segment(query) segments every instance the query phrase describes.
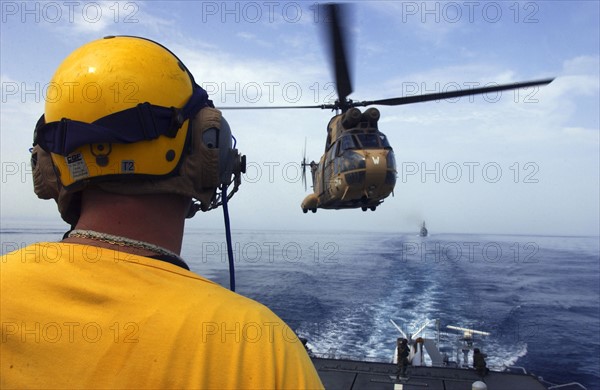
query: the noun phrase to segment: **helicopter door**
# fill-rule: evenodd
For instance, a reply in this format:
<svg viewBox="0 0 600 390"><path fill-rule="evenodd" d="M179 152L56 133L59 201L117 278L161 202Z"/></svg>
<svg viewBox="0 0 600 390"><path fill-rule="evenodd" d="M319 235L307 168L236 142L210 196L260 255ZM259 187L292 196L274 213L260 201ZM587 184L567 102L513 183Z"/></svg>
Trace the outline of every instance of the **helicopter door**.
<svg viewBox="0 0 600 390"><path fill-rule="evenodd" d="M334 164L335 156L334 151L337 147L337 143L328 150L326 154L323 178L323 190L327 197L331 197L331 189L329 184L331 184L333 180L334 174Z"/></svg>

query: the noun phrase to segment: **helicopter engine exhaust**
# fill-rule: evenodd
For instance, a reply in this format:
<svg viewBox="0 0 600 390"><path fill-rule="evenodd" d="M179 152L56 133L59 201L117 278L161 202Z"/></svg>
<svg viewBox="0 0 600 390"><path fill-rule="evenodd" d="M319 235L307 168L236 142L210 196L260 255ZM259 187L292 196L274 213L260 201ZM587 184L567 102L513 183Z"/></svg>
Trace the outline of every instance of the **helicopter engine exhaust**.
<svg viewBox="0 0 600 390"><path fill-rule="evenodd" d="M351 108L345 113L343 115L341 122L343 128L348 129L354 128L360 122L362 114L359 108Z"/></svg>
<svg viewBox="0 0 600 390"><path fill-rule="evenodd" d="M363 120L364 120L368 122L375 127L377 123L380 118L380 111L376 108L372 107L368 109L362 114Z"/></svg>

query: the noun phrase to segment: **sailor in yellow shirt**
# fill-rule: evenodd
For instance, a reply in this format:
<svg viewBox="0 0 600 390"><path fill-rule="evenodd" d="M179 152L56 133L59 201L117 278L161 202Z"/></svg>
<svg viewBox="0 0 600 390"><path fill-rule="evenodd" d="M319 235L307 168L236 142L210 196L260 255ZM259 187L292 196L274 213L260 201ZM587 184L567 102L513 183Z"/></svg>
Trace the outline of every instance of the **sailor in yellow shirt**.
<svg viewBox="0 0 600 390"><path fill-rule="evenodd" d="M227 290L179 266L162 261L103 248L63 243L38 243L2 257L2 359L2 388L39 388L165 389L176 388L211 389L279 389L322 388L302 344L291 329L266 307Z"/></svg>
<svg viewBox="0 0 600 390"><path fill-rule="evenodd" d="M36 128L32 160L35 193L42 199L55 199L62 218L73 227L61 242L37 243L0 257L1 307L0 388L65 389L97 388L108 389L323 389L313 364L293 331L265 306L230 291L190 271L180 254L185 218L223 205L238 188L245 160L231 144L230 127L180 60L164 47L152 41L135 37L108 37L80 47L62 62L52 80L52 86L92 84L103 92L101 101L67 94L46 101L45 111ZM107 93L128 85L136 94L121 99Z"/></svg>

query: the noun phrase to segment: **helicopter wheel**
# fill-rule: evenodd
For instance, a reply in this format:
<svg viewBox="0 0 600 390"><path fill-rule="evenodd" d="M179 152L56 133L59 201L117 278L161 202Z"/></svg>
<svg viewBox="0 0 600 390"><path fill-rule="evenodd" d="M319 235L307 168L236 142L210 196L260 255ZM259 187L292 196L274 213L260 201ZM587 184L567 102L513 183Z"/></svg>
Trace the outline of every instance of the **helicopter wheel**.
<svg viewBox="0 0 600 390"><path fill-rule="evenodd" d="M360 208L363 210L361 211L366 212L367 211L367 207L364 206Z"/></svg>
<svg viewBox="0 0 600 390"><path fill-rule="evenodd" d="M304 214L305 212L305 215L308 211L308 209L304 208L302 210Z"/></svg>
<svg viewBox="0 0 600 390"><path fill-rule="evenodd" d="M371 211L375 211L376 210L376 206L371 206L370 209Z"/></svg>
<svg viewBox="0 0 600 390"><path fill-rule="evenodd" d="M317 211L316 207L315 209L314 207L311 211L314 213L318 212Z"/></svg>

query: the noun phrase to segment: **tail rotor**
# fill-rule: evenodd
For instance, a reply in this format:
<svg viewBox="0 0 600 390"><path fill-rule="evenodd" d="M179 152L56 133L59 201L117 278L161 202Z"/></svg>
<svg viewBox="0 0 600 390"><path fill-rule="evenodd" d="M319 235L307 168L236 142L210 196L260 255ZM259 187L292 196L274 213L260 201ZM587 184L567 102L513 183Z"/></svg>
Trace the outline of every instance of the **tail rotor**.
<svg viewBox="0 0 600 390"><path fill-rule="evenodd" d="M306 145L307 141L305 137L305 142L303 152L303 156L301 164L302 166L302 182L306 192L307 189L306 174L306 166L311 164L309 164L307 163L306 156Z"/></svg>

